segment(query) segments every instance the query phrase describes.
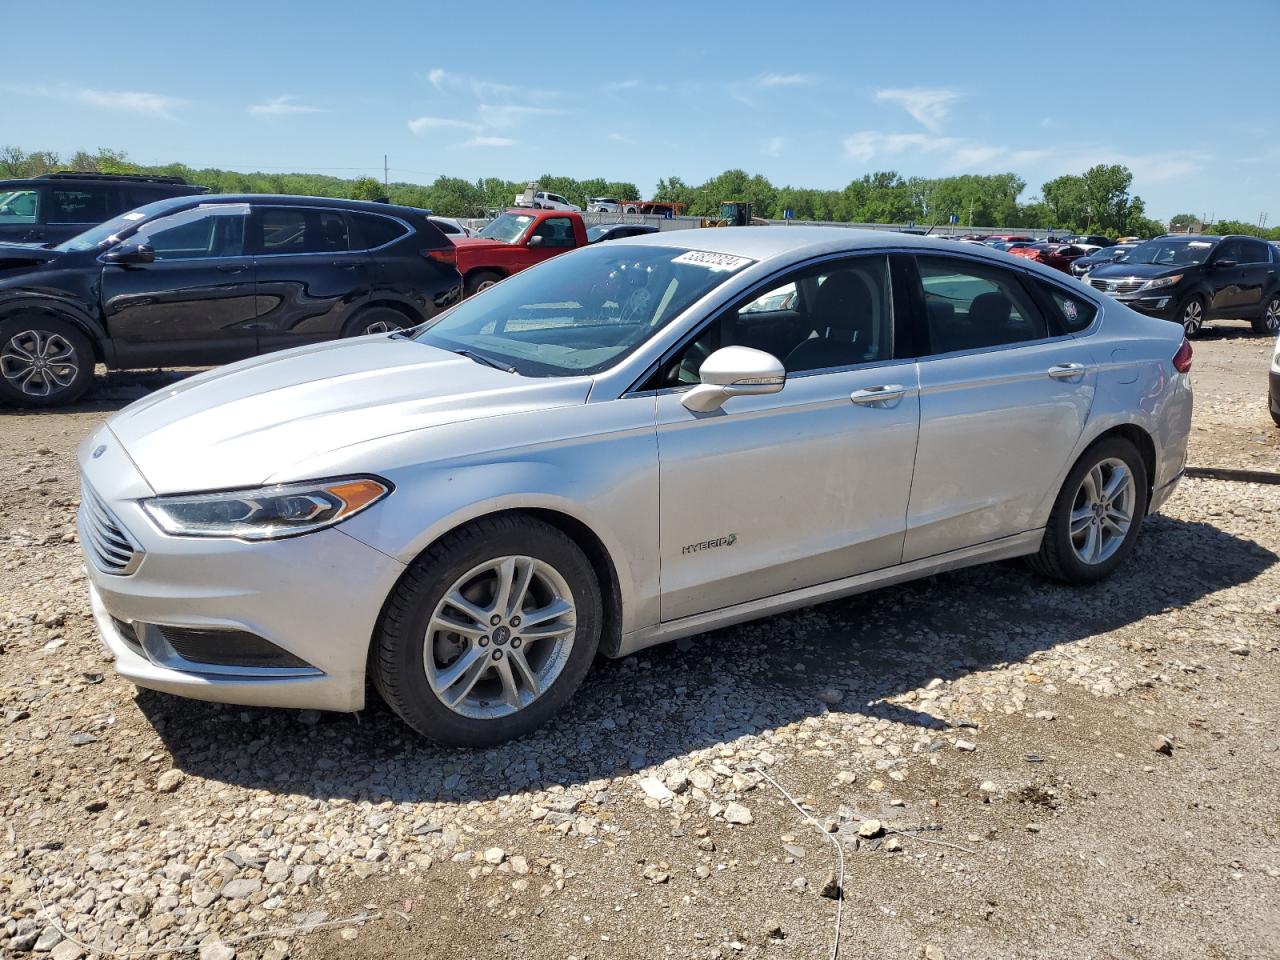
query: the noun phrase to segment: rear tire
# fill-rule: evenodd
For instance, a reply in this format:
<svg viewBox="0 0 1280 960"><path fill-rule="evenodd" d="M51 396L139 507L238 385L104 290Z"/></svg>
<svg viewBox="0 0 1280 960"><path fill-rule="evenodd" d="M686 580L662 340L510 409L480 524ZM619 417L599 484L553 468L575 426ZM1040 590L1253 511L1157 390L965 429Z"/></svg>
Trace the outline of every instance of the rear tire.
<svg viewBox="0 0 1280 960"><path fill-rule="evenodd" d="M478 520L444 536L412 564L388 599L375 634L370 660L370 676L383 699L414 731L443 746L485 747L523 736L538 727L564 707L583 680L599 647L602 619L601 593L592 567L581 549L559 529L532 517L511 514ZM498 583L512 583L511 591L498 594Z"/></svg>
<svg viewBox="0 0 1280 960"><path fill-rule="evenodd" d="M1097 442L1082 455L1068 475L1053 507L1039 552L1028 558L1029 565L1041 575L1070 583L1083 584L1103 579L1124 561L1133 549L1148 505L1148 478L1142 458L1132 443L1120 437L1110 437ZM1094 490L1101 494L1113 483L1117 485L1114 497L1093 497ZM1121 515L1128 516L1122 535L1117 531L1116 522Z"/></svg>
<svg viewBox="0 0 1280 960"><path fill-rule="evenodd" d="M0 397L26 406L49 407L73 403L84 394L93 381L95 358L91 342L81 330L69 322L47 317L20 317L0 322Z"/></svg>
<svg viewBox="0 0 1280 960"><path fill-rule="evenodd" d="M503 276L495 271L481 270L472 273L467 276L464 286L465 295L469 297L490 287L502 280Z"/></svg>
<svg viewBox="0 0 1280 960"><path fill-rule="evenodd" d="M1251 321L1252 328L1256 334L1275 336L1280 334L1280 292L1272 294L1266 301L1260 316Z"/></svg>
<svg viewBox="0 0 1280 960"><path fill-rule="evenodd" d="M346 338L387 333L406 328L411 325L407 318L396 310L385 307L373 307L362 311L348 320L342 330L341 337Z"/></svg>

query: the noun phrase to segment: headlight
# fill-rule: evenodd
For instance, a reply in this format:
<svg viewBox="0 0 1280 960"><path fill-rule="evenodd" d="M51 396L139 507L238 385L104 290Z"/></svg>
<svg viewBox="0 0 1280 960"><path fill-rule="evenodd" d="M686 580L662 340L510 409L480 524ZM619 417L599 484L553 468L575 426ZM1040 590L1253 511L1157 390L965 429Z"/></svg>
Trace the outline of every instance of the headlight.
<svg viewBox="0 0 1280 960"><path fill-rule="evenodd" d="M1182 279L1182 275L1173 275L1169 276L1153 279L1146 282L1140 289L1144 291L1158 289L1175 285Z"/></svg>
<svg viewBox="0 0 1280 960"><path fill-rule="evenodd" d="M267 540L300 535L335 525L375 503L391 491L391 485L373 478L355 477L203 494L164 496L143 501L142 506L155 523L167 533L178 536L235 538L247 540Z"/></svg>

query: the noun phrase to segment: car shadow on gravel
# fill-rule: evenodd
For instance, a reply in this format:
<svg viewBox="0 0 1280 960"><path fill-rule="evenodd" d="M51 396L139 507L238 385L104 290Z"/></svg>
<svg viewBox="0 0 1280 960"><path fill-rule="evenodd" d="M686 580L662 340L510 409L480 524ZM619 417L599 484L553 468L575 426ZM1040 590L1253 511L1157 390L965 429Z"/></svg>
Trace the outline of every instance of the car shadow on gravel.
<svg viewBox="0 0 1280 960"><path fill-rule="evenodd" d="M743 737L757 736L833 709L932 730L945 725L930 715L885 699L943 680L1019 661L1060 645L1138 624L1146 617L1193 603L1214 592L1248 582L1277 561L1271 550L1207 524L1157 516L1149 520L1135 553L1111 580L1085 589L1040 580L1020 563L1005 563L959 571L718 631L616 661L599 661L570 707L544 728L515 743L476 751L444 750L420 740L371 694L369 709L359 715L317 714L212 705L142 691L137 701L172 753L175 766L200 777L273 792L371 801L464 803L556 784L598 790L603 779Z"/></svg>

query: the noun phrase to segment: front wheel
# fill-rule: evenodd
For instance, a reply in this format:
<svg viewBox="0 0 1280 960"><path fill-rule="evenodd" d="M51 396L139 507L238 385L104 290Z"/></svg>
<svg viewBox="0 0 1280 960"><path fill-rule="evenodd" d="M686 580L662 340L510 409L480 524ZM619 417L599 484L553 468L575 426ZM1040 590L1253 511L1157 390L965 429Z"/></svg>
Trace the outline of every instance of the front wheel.
<svg viewBox="0 0 1280 960"><path fill-rule="evenodd" d="M489 288L502 280L502 276L494 271L480 270L467 275L464 285L465 296L470 296Z"/></svg>
<svg viewBox="0 0 1280 960"><path fill-rule="evenodd" d="M364 310L352 318L345 324L341 334L343 338L389 333L406 328L409 324L406 317L397 311L389 308L376 307Z"/></svg>
<svg viewBox="0 0 1280 960"><path fill-rule="evenodd" d="M1204 301L1197 295L1191 295L1179 307L1177 317L1183 328L1185 335L1189 338L1193 338L1199 335L1203 328L1205 320L1205 308Z"/></svg>
<svg viewBox="0 0 1280 960"><path fill-rule="evenodd" d="M0 397L29 406L53 406L71 403L82 396L92 382L95 360L91 343L81 331L70 323L52 318L19 317L0 323Z"/></svg>
<svg viewBox="0 0 1280 960"><path fill-rule="evenodd" d="M1090 583L1108 576L1131 553L1147 508L1148 490L1145 465L1133 444L1119 436L1100 441L1088 449L1068 475L1052 510L1039 552L1028 559L1032 567L1043 575L1071 583Z"/></svg>
<svg viewBox="0 0 1280 960"><path fill-rule="evenodd" d="M527 734L562 709L580 684L598 649L602 619L600 590L593 569L580 548L560 530L532 517L512 515L481 519L445 536L415 561L390 596L376 632L370 665L375 686L392 709L421 735L445 746L476 747L493 745Z"/></svg>
<svg viewBox="0 0 1280 960"><path fill-rule="evenodd" d="M1267 301L1260 316L1250 322L1255 333L1274 336L1280 333L1280 292L1271 295Z"/></svg>

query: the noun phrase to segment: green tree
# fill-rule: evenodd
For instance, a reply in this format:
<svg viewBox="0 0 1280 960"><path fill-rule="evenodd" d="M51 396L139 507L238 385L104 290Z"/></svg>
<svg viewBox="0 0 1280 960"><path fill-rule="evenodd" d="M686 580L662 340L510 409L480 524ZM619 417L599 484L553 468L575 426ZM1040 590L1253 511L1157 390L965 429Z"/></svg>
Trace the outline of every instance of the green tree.
<svg viewBox="0 0 1280 960"><path fill-rule="evenodd" d="M350 199L369 200L377 200L388 195L388 190L384 185L372 177L361 177L351 182L349 189L349 195Z"/></svg>
<svg viewBox="0 0 1280 960"><path fill-rule="evenodd" d="M1190 213L1179 213L1170 218L1169 223L1169 230L1176 232L1187 232L1200 222L1198 217Z"/></svg>

